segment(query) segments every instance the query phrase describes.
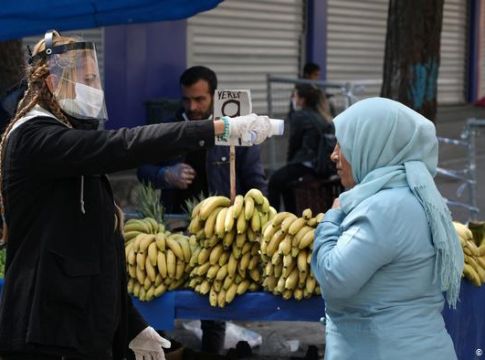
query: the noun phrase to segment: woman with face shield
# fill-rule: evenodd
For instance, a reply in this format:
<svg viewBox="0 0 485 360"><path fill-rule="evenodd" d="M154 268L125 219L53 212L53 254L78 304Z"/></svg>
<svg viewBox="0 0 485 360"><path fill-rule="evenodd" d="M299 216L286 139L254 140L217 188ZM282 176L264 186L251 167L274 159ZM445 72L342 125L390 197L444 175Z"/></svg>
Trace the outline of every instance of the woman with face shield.
<svg viewBox="0 0 485 360"><path fill-rule="evenodd" d="M213 146L216 136L227 138L246 136L258 143L269 137L271 125L268 117L258 116L143 126L134 129L98 130L99 122L108 119L93 44L62 36L52 30L35 46L26 75L28 87L14 117L3 134L0 145L0 188L2 216L4 220L4 241L7 247L6 274L0 302L0 359L124 359L132 351L138 359L165 359L162 347L170 346L169 342L158 335L137 312L127 294L121 211L116 207L108 179L104 174L136 167L145 163L155 163L183 152Z"/></svg>

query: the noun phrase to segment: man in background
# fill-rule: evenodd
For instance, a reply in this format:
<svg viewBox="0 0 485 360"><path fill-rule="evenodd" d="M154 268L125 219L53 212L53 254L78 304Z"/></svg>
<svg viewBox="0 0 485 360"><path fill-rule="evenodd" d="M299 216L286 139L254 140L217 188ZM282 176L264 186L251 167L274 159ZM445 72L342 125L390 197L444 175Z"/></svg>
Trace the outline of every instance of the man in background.
<svg viewBox="0 0 485 360"><path fill-rule="evenodd" d="M216 146L210 149L195 151L167 162L154 165L144 165L138 169L138 177L140 181L150 183L157 188L161 188L161 200L166 213L183 213L186 201L197 197L203 193L204 197L215 195L230 196L230 183L229 146ZM209 68L202 66L195 66L186 70L180 77L180 83L182 95L182 107L169 122L190 121L195 121L212 118L213 110L213 99L217 84L216 74ZM261 161L259 145L248 147L236 147L236 178L237 194L245 194L250 188L257 188L267 195L267 181ZM220 353L224 347L225 322L219 321L201 320L201 327L203 331L202 344L202 351L214 353Z"/></svg>

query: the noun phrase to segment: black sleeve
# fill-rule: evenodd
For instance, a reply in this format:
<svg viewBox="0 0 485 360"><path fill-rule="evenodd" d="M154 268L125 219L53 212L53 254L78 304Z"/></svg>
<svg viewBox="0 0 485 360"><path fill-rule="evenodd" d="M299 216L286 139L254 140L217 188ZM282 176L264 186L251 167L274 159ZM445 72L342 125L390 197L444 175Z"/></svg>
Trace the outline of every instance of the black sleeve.
<svg viewBox="0 0 485 360"><path fill-rule="evenodd" d="M127 294L127 305L128 333L127 331L128 339L128 343L134 338L149 325L134 306L131 297Z"/></svg>
<svg viewBox="0 0 485 360"><path fill-rule="evenodd" d="M214 145L214 129L212 120L149 125L133 128L125 128L117 130L80 130L68 128L54 119L44 118L31 120L18 129L18 145L15 150L22 154L19 158L28 160L25 166L36 175L47 177L60 177L108 173L133 168L145 163L150 163L154 164L182 153L202 148L206 148Z"/></svg>

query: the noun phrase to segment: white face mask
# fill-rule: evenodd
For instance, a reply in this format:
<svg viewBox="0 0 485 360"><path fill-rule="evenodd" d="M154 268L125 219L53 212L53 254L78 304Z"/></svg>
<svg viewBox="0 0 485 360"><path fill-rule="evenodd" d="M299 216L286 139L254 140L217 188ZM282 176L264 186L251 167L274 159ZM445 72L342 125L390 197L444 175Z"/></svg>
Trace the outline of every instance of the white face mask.
<svg viewBox="0 0 485 360"><path fill-rule="evenodd" d="M98 89L76 82L75 87L76 96L75 99L63 99L59 100L59 104L64 111L70 115L76 117L98 119L104 106L104 94L103 90Z"/></svg>
<svg viewBox="0 0 485 360"><path fill-rule="evenodd" d="M292 101L293 109L296 111L300 110L303 108L299 105L298 105L295 97L294 97L290 100Z"/></svg>

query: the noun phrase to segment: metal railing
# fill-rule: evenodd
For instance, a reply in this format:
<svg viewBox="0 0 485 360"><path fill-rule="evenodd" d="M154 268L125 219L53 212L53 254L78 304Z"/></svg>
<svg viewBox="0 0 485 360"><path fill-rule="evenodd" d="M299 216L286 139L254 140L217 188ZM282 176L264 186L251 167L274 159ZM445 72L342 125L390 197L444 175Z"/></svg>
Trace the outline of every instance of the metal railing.
<svg viewBox="0 0 485 360"><path fill-rule="evenodd" d="M465 126L461 134L461 140L442 137L437 137L440 143L448 144L464 148L466 152L466 163L464 168L460 169L447 169L440 167L437 168L437 173L442 176L457 180L462 182L455 193L459 199L462 196L465 190L468 190L468 197L466 202L452 200L446 199L448 206L465 208L469 213L469 220L477 220L480 211L477 205L477 192L476 155L477 151L476 142L476 136L480 127L485 127L485 120L470 118L466 121Z"/></svg>

